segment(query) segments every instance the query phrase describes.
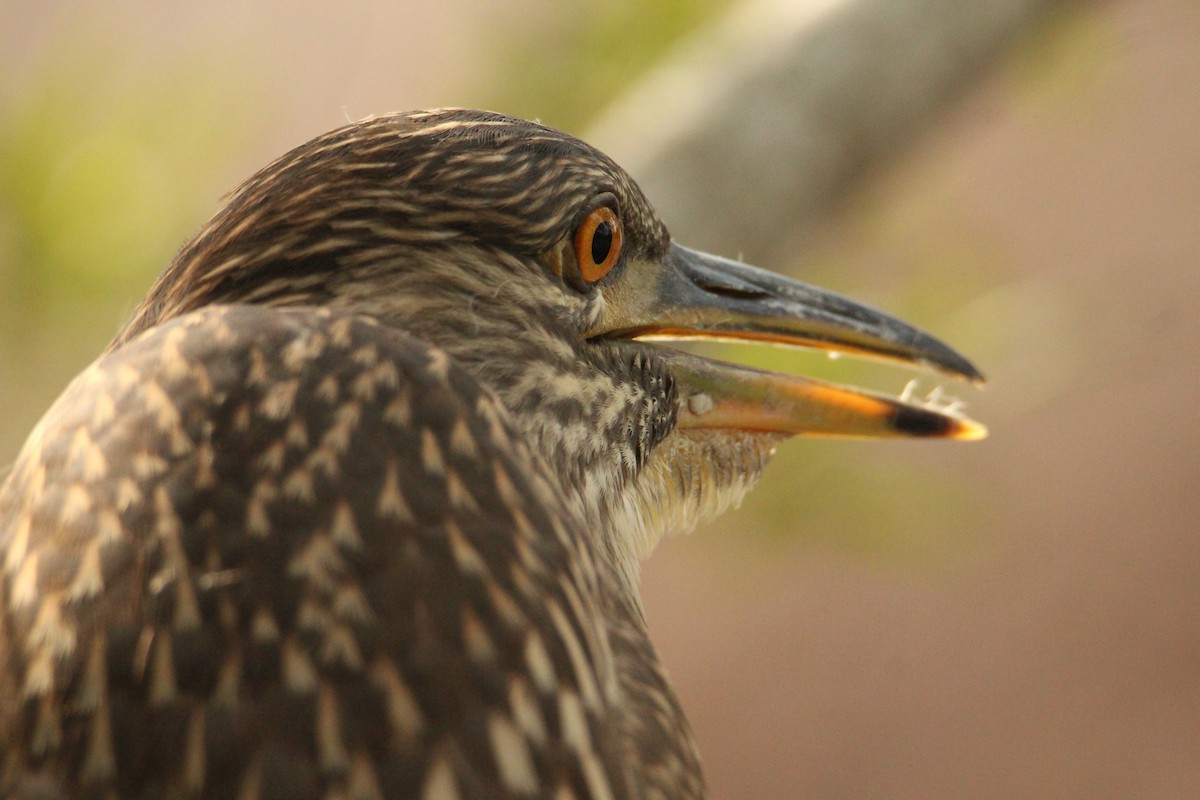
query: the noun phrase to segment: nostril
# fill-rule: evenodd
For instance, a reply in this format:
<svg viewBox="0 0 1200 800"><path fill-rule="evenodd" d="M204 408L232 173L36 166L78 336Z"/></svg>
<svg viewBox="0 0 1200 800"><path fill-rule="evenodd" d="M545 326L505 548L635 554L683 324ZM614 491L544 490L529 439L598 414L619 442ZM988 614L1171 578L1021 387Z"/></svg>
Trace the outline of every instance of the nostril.
<svg viewBox="0 0 1200 800"><path fill-rule="evenodd" d="M709 293L724 297L736 299L760 299L770 296L770 292L748 283L733 283L722 281L709 280L705 278L700 278L695 280L698 287Z"/></svg>

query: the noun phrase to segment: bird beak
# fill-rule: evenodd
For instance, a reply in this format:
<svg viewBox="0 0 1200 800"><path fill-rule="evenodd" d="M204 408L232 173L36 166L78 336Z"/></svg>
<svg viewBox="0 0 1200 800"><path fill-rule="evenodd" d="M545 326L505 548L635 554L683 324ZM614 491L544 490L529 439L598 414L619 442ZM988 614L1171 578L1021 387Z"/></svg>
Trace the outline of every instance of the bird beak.
<svg viewBox="0 0 1200 800"><path fill-rule="evenodd" d="M775 343L885 359L925 367L978 384L984 377L971 363L939 340L898 319L836 294L747 265L672 244L664 262L629 261L623 274L605 289L606 308L593 336L641 340L713 339ZM922 403L790 375L769 372L666 350L680 394L679 426L694 429L733 429L797 435L860 437L916 436L980 440L987 429L961 415L957 403Z"/></svg>

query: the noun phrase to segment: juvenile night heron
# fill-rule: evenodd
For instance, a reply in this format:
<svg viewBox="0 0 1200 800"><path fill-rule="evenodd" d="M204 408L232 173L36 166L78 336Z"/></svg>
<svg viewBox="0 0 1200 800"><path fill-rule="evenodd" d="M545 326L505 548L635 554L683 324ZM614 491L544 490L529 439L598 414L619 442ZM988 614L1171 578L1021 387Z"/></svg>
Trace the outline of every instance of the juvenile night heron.
<svg viewBox="0 0 1200 800"><path fill-rule="evenodd" d="M703 336L772 341L916 362L973 381L981 378L968 362L933 337L848 299L675 244L632 180L613 161L576 139L533 123L477 111L450 110L384 116L349 125L305 144L253 176L172 263L107 351L75 379L34 429L0 492L0 649L0 795L6 798L594 798L686 798L704 794L696 747L646 632L637 589L638 563L666 531L686 528L742 497L782 438L795 434L977 438L983 429L951 411L693 357L644 340Z"/></svg>

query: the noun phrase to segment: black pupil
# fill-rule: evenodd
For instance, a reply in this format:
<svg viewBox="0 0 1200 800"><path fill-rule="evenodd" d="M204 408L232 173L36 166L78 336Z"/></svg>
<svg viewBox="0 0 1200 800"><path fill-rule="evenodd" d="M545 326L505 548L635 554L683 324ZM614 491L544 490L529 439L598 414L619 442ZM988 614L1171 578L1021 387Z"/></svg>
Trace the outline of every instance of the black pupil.
<svg viewBox="0 0 1200 800"><path fill-rule="evenodd" d="M606 221L599 224L594 231L591 246L591 256L595 264L603 264L610 252L612 245L612 229L609 222Z"/></svg>

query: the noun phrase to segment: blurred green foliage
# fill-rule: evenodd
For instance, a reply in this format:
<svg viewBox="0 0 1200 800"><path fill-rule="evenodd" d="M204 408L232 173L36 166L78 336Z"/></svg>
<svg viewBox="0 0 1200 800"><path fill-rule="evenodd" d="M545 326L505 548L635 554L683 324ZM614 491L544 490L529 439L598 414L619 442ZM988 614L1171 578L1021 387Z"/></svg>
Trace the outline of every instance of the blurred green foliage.
<svg viewBox="0 0 1200 800"><path fill-rule="evenodd" d="M57 43L23 74L11 74L2 83L4 102L0 106L0 404L5 424L0 425L0 463L10 462L29 427L71 376L98 353L183 240L215 209L215 199L230 187L216 185L220 169L252 135L253 85L235 76L231 66L211 62L200 53L180 53L164 70L132 70L118 31L109 38Z"/></svg>
<svg viewBox="0 0 1200 800"><path fill-rule="evenodd" d="M543 9L543 14L526 16L486 40L494 51L487 60L493 64L476 104L529 118L538 118L552 126L580 133L605 106L628 88L637 77L663 57L665 50L734 4L732 0L608 0L604 2L566 2Z"/></svg>
<svg viewBox="0 0 1200 800"><path fill-rule="evenodd" d="M1061 121L1071 120L1080 114L1094 114L1102 108L1110 114L1117 108L1096 104L1101 98L1119 96L1107 91L1116 83L1125 83L1131 77L1128 72L1119 68L1121 54L1130 44L1099 6L1079 8L1077 4L1068 3L1050 13L1020 45L1005 75L1025 109L1036 109L1042 116Z"/></svg>

